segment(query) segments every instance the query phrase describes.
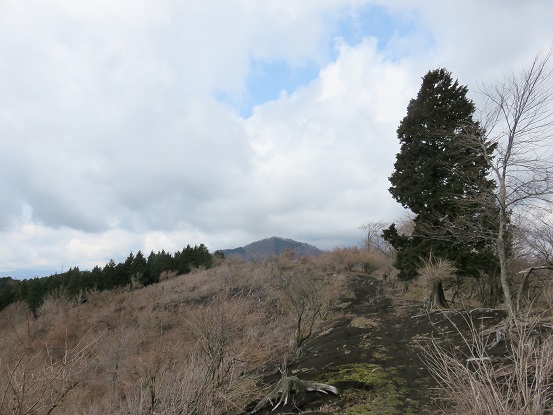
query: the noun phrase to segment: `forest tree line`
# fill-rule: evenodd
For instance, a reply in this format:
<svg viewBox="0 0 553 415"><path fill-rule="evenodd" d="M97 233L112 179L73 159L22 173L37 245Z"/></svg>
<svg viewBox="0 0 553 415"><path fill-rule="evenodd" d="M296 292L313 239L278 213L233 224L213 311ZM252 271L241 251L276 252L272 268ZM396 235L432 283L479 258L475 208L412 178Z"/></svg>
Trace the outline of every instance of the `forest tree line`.
<svg viewBox="0 0 553 415"><path fill-rule="evenodd" d="M96 266L91 270L81 270L77 267L72 267L67 272L58 273L45 277L20 280L16 280L9 277L0 278L0 310L12 303L18 301L25 301L34 313L39 308L46 296L57 291L76 299L80 294L89 290L110 290L131 285L144 286L159 282L161 273L175 271L179 274L187 274L193 269L202 267L209 268L213 265L213 257L221 254L216 252L213 256L204 244L192 247L188 244L184 249L173 254L164 251L152 252L146 258L140 250L135 254L131 252L123 262L117 263L112 259L104 267Z"/></svg>

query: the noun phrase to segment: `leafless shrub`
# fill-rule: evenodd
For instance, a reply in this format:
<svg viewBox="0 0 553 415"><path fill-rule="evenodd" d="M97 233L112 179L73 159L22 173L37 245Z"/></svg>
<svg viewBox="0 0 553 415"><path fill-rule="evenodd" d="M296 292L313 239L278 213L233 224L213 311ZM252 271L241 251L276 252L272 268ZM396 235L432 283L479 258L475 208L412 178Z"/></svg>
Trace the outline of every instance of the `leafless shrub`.
<svg viewBox="0 0 553 415"><path fill-rule="evenodd" d="M200 415L234 413L243 405L246 396L250 398L255 385L253 379L242 376L224 384L218 385L212 382L209 372L209 368L205 366L204 362L193 355L187 361L163 366L154 374L140 378L129 392L128 397L118 413L125 414L130 413L134 415L149 414L179 415L181 414Z"/></svg>
<svg viewBox="0 0 553 415"><path fill-rule="evenodd" d="M287 250L280 255L273 257L268 258L263 261L273 275L280 275L287 270L293 269L297 263L295 255L293 251Z"/></svg>
<svg viewBox="0 0 553 415"><path fill-rule="evenodd" d="M355 271L371 273L381 268L381 266L384 260L378 252L361 249L354 247L350 247L346 248L336 248L322 255L316 259L316 263L320 264L330 271L340 272L345 271L350 272Z"/></svg>
<svg viewBox="0 0 553 415"><path fill-rule="evenodd" d="M245 301L237 299L226 299L219 297L207 306L201 307L198 311L190 312L187 320L199 337L199 345L200 355L205 361L206 375L217 384L222 383L244 351L239 351L237 355L231 355L231 342L238 332L244 329L247 314Z"/></svg>
<svg viewBox="0 0 553 415"><path fill-rule="evenodd" d="M116 400L119 393L118 387L121 380L124 376L125 368L128 356L138 351L137 344L141 336L137 333L137 329L131 325L123 323L117 325L105 335L104 340L98 349L98 370L106 376L101 379L102 383L109 387L109 391L107 394L112 400Z"/></svg>
<svg viewBox="0 0 553 415"><path fill-rule="evenodd" d="M11 349L17 350L20 349L22 344L26 345L34 341L39 336L39 327L28 304L23 302L17 302L11 304L0 313L0 332L3 334L0 337L1 351L11 353Z"/></svg>
<svg viewBox="0 0 553 415"><path fill-rule="evenodd" d="M333 305L334 296L331 288L337 286L331 282L335 275L329 276L316 276L308 272L301 273L297 272L283 277L282 282L282 290L285 306L290 309L294 332L292 344L294 357L301 355L303 346L306 341L311 338L318 326L325 320Z"/></svg>
<svg viewBox="0 0 553 415"><path fill-rule="evenodd" d="M428 368L441 387L443 398L452 406L443 413L454 414L497 415L533 415L549 413L553 370L553 337L549 334L540 333L538 319L534 318L524 321L519 320L513 321L510 330L486 331L467 318L469 329L467 334L456 325L456 334L462 338L462 348L452 341L434 338L424 346L424 358ZM488 353L502 338L507 344L507 356L498 359Z"/></svg>
<svg viewBox="0 0 553 415"><path fill-rule="evenodd" d="M61 292L46 298L36 317L24 303L13 304L0 312L0 413L20 414L36 403L32 410L38 415L53 412L81 415L113 414L233 414L259 396L255 384L260 368L280 362L283 356L295 356L295 344L303 345L308 332L312 336L321 328L334 300L341 292L346 273L330 271L315 261L284 256L275 262L223 261L218 267L207 270L197 269L186 275L179 275L135 291L90 292L85 303L71 299ZM300 285L308 299L305 303L291 291ZM12 410L13 396L25 403L25 410ZM305 309L298 314L292 301ZM25 389L25 396L16 391ZM310 317L310 306L315 320Z"/></svg>
<svg viewBox="0 0 553 415"><path fill-rule="evenodd" d="M175 278L178 274L178 271L176 270L172 270L168 271L162 271L160 274L159 279L160 283L162 281Z"/></svg>
<svg viewBox="0 0 553 415"><path fill-rule="evenodd" d="M0 360L0 413L9 413L14 415L37 414L51 414L58 406L62 405L68 394L78 386L86 377L92 368L91 362L99 337L84 336L75 346L66 346L60 355L46 346L35 352L32 344L22 348L18 354L13 356L8 360Z"/></svg>

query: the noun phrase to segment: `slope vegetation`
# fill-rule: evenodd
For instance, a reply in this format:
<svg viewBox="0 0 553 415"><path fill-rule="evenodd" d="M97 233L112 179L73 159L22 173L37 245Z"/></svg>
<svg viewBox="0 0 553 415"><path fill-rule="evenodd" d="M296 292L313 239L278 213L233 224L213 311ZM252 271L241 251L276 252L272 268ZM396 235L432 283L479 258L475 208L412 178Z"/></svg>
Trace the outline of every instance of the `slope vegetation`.
<svg viewBox="0 0 553 415"><path fill-rule="evenodd" d="M492 327L503 319L503 312L495 310L426 311L421 302L407 300L393 291L394 281L381 279L390 265L386 259L374 253L352 249L332 251L319 256L299 259L286 255L252 263L228 259L208 270L199 269L143 288L122 288L113 292L85 292L77 301L61 292L49 296L34 315L25 303L13 303L0 313L0 413L23 414L249 414L283 376L335 386L339 392L338 396L315 392L293 395L287 405L274 410L270 405L257 413L354 414L399 414L432 413L440 407L442 394L420 357L431 340L469 329L468 317ZM456 346L463 347L462 337L453 338ZM364 269L378 270L370 275Z"/></svg>

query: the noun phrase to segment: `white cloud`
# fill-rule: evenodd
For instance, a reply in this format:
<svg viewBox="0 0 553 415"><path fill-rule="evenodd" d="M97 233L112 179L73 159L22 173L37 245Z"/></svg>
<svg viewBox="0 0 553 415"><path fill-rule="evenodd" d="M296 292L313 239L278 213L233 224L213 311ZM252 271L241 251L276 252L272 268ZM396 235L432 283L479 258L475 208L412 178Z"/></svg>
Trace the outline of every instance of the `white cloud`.
<svg viewBox="0 0 553 415"><path fill-rule="evenodd" d="M205 243L211 249L233 247L276 234L328 247L353 243L362 236L357 227L369 219L394 220L402 210L386 192L398 145L395 131L410 98L415 96L425 71L443 65L473 90L478 81L490 81L525 61L553 37L548 19L553 6L546 0L523 3L511 1L469 2L326 0L292 1L208 0L197 3L162 0L58 1L8 0L0 3L0 199L0 270L66 264L87 267L136 250L177 250L188 244ZM284 91L277 99L257 106L249 119L240 119L237 109L217 99L224 94L239 102L244 94L252 60L284 61L289 65L319 64L319 76L296 91ZM354 16L371 4L384 8L402 26L386 45L369 36L357 44L347 44L340 36L336 22L344 15Z"/></svg>
<svg viewBox="0 0 553 415"><path fill-rule="evenodd" d="M286 229L288 233L300 237L315 233L325 235L359 226L363 221L383 217L393 219L390 213L399 211L387 193L386 177L392 172L398 142L390 132L395 129L413 92L407 67L384 61L377 52L374 38L354 48L341 43L338 60L322 70L319 78L301 90L255 109L252 117L246 121L246 129L256 155L253 185L256 191L255 208L262 212L272 212L263 218L269 225L276 223L275 229ZM287 224L285 219L291 215L295 216Z"/></svg>

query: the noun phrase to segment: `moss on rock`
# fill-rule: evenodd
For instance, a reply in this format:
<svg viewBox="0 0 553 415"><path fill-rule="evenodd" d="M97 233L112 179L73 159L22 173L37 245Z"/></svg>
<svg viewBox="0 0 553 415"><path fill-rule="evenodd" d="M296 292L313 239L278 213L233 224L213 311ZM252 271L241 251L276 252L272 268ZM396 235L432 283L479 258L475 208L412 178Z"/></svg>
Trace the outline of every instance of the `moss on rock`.
<svg viewBox="0 0 553 415"><path fill-rule="evenodd" d="M333 385L340 389L343 398L346 404L342 413L348 415L379 414L386 415L413 414L417 412L417 403L406 398L406 390L403 380L397 376L396 368L384 368L375 364L360 363L328 368L324 373L320 373L315 380Z"/></svg>

